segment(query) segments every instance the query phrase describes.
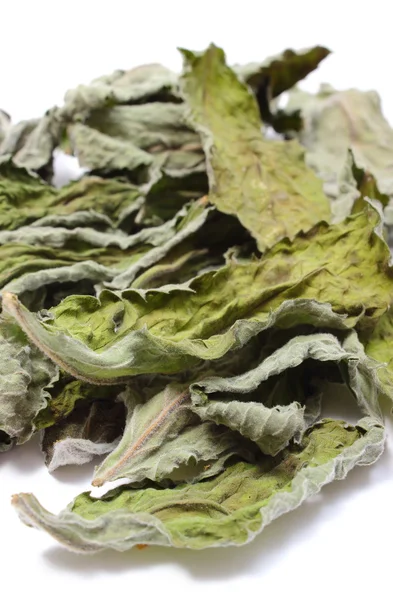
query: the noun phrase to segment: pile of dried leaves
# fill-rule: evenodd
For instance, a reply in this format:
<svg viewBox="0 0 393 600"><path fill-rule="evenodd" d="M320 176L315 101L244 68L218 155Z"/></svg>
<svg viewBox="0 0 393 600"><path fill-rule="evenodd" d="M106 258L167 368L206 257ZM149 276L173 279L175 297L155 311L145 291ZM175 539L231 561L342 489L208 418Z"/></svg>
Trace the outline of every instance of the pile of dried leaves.
<svg viewBox="0 0 393 600"><path fill-rule="evenodd" d="M158 64L117 72L67 92L63 106L50 109L42 118L12 125L6 113L0 113L0 283L2 307L0 326L0 450L5 451L39 433L48 470L106 455L94 474L94 487L117 481L105 495L82 493L58 517L45 510L32 494L15 495L14 504L24 522L47 531L73 551L93 552L106 548L125 550L139 543L195 548L246 543L275 518L297 506L331 480L344 478L353 466L371 464L382 454L385 433L379 398L393 395L393 273L388 238L393 192L393 132L383 115L375 92L337 91L324 85L316 96L293 87L329 54L322 46L296 53L291 50L264 62L229 68L222 50L212 45L204 54L183 50L184 70L181 78ZM75 155L86 171L83 177L57 190L51 183L55 150ZM346 405L356 404L360 415L356 425L329 417L327 398L334 394ZM279 96L288 91L286 108Z"/></svg>

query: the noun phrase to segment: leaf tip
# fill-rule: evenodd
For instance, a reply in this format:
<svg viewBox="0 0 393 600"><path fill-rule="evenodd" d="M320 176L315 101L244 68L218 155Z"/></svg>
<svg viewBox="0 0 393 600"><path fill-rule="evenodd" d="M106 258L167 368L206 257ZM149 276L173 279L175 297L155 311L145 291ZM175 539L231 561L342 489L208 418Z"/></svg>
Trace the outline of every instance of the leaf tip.
<svg viewBox="0 0 393 600"><path fill-rule="evenodd" d="M101 487L105 482L105 480L101 477L95 477L92 482L92 486L97 487Z"/></svg>

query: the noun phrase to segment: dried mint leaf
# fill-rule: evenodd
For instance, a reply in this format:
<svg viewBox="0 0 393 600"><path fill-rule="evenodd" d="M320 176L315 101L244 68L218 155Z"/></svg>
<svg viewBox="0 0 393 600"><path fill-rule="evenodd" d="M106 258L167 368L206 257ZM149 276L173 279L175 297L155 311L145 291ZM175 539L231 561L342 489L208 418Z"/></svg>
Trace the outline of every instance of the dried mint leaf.
<svg viewBox="0 0 393 600"><path fill-rule="evenodd" d="M210 187L209 200L222 211L237 215L242 224L250 231L257 241L259 249L263 251L285 237L292 239L300 231L307 231L316 223L330 218L329 204L323 193L321 183L304 163L304 151L297 142L285 142L263 139L256 100L245 85L238 80L235 74L225 63L225 55L221 49L211 46L202 56L183 50L185 61L185 72L182 78L183 93L191 111L191 121L201 135L206 155Z"/></svg>

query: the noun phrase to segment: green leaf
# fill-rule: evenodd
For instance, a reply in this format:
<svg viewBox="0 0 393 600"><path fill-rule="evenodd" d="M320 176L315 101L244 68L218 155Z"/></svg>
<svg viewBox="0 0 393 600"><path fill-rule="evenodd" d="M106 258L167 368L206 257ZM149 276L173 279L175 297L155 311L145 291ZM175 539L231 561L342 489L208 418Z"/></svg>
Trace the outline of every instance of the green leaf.
<svg viewBox="0 0 393 600"><path fill-rule="evenodd" d="M189 201L194 200L206 195L208 191L208 184L206 172L193 172L185 174L173 173L169 173L164 170L159 170L152 179L146 192L146 198L139 217L141 222L148 222L152 219L158 219L162 222L171 218Z"/></svg>
<svg viewBox="0 0 393 600"><path fill-rule="evenodd" d="M8 161L0 164L0 228L12 230L32 223L47 216L65 217L70 216L79 211L94 211L91 216L97 221L97 213L110 218L106 222L110 225L112 220L117 223L125 209L129 210L134 206L139 209L138 199L141 195L140 190L131 184L120 182L115 179L105 180L98 177L87 177L71 183L59 190L44 183L39 179L29 174L25 169L17 168L13 163ZM47 221L40 224L53 225L54 221Z"/></svg>
<svg viewBox="0 0 393 600"><path fill-rule="evenodd" d="M87 296L70 296L51 311L52 319L42 322L24 308L12 294L3 292L3 307L13 316L35 344L68 373L92 383L111 383L141 373L175 373L198 364L200 360L212 360L222 357L229 351L243 346L253 336L283 319L288 327L302 323L334 322L340 326L371 326L387 310L392 298L392 283L389 250L377 230L380 215L368 204L364 211L335 226L320 225L307 235L298 236L294 242L284 241L277 245L260 260L241 264L233 263L217 271L201 275L184 286L145 291L129 290L120 293L102 292L98 298ZM320 303L329 303L334 311L344 316L344 321L319 304L300 302L315 299ZM296 311L288 320L288 310ZM284 304L293 298L294 303Z"/></svg>
<svg viewBox="0 0 393 600"><path fill-rule="evenodd" d="M307 231L320 220L329 220L330 214L329 204L323 193L321 183L304 163L304 150L295 142L266 141L262 135L258 107L254 98L245 85L239 81L234 72L226 66L224 52L212 45L202 56L184 50L185 70L182 80L182 90L191 111L190 119L201 135L207 159L210 188L209 200L225 213L236 214L241 222L257 240L259 249L263 251L285 237L292 239L300 231Z"/></svg>
<svg viewBox="0 0 393 600"><path fill-rule="evenodd" d="M275 456L286 447L293 438L299 441L307 428L314 407L306 403L306 393L301 384L292 396L291 388L285 389L286 396L278 397L279 405L270 406L267 396L267 380L279 376L307 361L329 362L338 364L347 383L364 414L382 422L377 393L376 373L377 365L367 357L354 332L350 332L341 344L332 334L319 333L295 337L260 362L253 368L234 376L212 376L190 384L170 384L156 394L149 397L134 385L122 396L128 411L127 423L122 440L117 447L96 470L93 486L125 477L134 482L150 479L159 482L167 478L173 479L173 471L180 465L187 465L191 459L205 469L206 460L210 463L206 476L211 474L211 466L218 472L223 468L223 456L236 454L244 457L251 449L241 439L207 426L203 428L192 412L202 419L236 432L255 443L263 453ZM318 371L315 366L310 371L316 379ZM305 377L303 373L298 373L299 378Z"/></svg>
<svg viewBox="0 0 393 600"><path fill-rule="evenodd" d="M335 479L342 479L357 464L365 465L373 463L383 451L384 429L366 417L355 428L342 422L327 419L311 428L304 437L302 445L289 447L275 458L266 457L257 465L239 462L228 468L221 474L205 482L181 485L171 489L146 488L142 490L133 490L126 487L117 488L100 499L93 498L86 493L77 497L71 505L56 516L45 510L31 494L22 494L13 497L13 503L24 523L45 530L69 549L78 552L95 552L108 548L126 550L139 543L200 549L215 546L239 545L250 541L274 519L298 506L307 498L315 494L327 483Z"/></svg>
<svg viewBox="0 0 393 600"><path fill-rule="evenodd" d="M242 77L253 90L258 98L262 90L270 98L274 98L293 87L297 83L303 79L310 73L317 68L321 61L325 59L330 53L330 50L321 46L316 46L311 48L295 51L288 49L282 53L268 58L261 63L252 63L240 66L235 66L234 70L238 75Z"/></svg>
<svg viewBox="0 0 393 600"><path fill-rule="evenodd" d="M383 391L393 400L393 310L392 308L381 317L372 333L364 339L366 353L381 364L378 370L378 375Z"/></svg>
<svg viewBox="0 0 393 600"><path fill-rule="evenodd" d="M0 232L0 287L19 294L53 284L83 280L90 280L94 282L107 281L109 287L124 288L130 285L137 276L163 258L173 249L194 235L205 223L214 209L205 207L205 203L197 202L182 208L174 218L159 226L144 229L130 236L119 230L111 230L103 232L90 228L75 228L28 226L12 231Z"/></svg>

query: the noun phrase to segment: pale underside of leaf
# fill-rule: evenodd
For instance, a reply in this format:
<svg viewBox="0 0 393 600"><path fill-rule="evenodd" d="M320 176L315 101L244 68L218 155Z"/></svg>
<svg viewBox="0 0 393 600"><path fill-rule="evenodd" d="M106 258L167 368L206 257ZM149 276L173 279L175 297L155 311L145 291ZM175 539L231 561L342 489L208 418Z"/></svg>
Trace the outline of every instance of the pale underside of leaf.
<svg viewBox="0 0 393 600"><path fill-rule="evenodd" d="M2 318L0 325L0 429L12 438L16 438L18 443L22 443L28 440L34 430L32 422L37 413L46 406L49 398L49 389L58 378L58 367L35 347L31 347L22 331L11 321Z"/></svg>
<svg viewBox="0 0 393 600"><path fill-rule="evenodd" d="M306 407L299 404L303 397L289 404L285 397L281 398L281 405L270 407L265 405L266 398L261 387L259 401L249 401L247 395L257 389L261 383L298 366L306 360L335 363L348 369L347 381L364 414L382 422L382 418L378 403L376 374L377 364L367 358L355 334L351 332L347 335L342 345L332 334L316 334L295 337L264 360L255 368L233 377L213 377L191 384L190 391L170 385L156 395L148 399L130 387L124 397L129 414L126 429L118 446L96 470L93 484L99 486L106 482L126 477L132 482L147 478L159 481L171 477L172 470L189 458L199 456L201 461L221 459L223 450L242 455L241 439L221 436L220 452L215 448L211 427L204 430L192 416L191 411L204 421L209 421L239 433L256 444L263 453L274 456L286 447L293 438L300 440L307 427ZM222 400L210 399L209 394L214 398L216 393L221 393Z"/></svg>
<svg viewBox="0 0 393 600"><path fill-rule="evenodd" d="M338 175L344 167L347 156L348 149L352 150L357 165L374 176L381 192L389 196L393 196L393 179L391 166L393 159L393 130L383 115L379 95L373 91L366 92L353 89L343 91L339 91L327 85L322 85L319 92L315 95L300 91L291 92L288 108L301 110L305 126L299 135L300 142L308 149L307 161L322 179L326 182L327 190L339 189ZM338 190L335 194L340 195Z"/></svg>
<svg viewBox="0 0 393 600"><path fill-rule="evenodd" d="M206 482L183 486L170 490L145 489L138 491L121 488L109 494L105 501L91 499L87 494L81 496L71 505L57 516L46 511L31 494L14 495L13 503L24 523L46 531L72 551L87 553L95 552L108 548L123 551L141 543L179 547L202 548L215 546L240 545L250 541L272 521L281 515L296 508L309 497L315 494L326 484L336 479L343 479L354 466L372 464L382 454L385 430L370 419L364 418L355 429L334 421L323 422L310 431L311 453L306 448L299 455L288 453L274 469L265 471L264 467L238 463L220 475Z"/></svg>

